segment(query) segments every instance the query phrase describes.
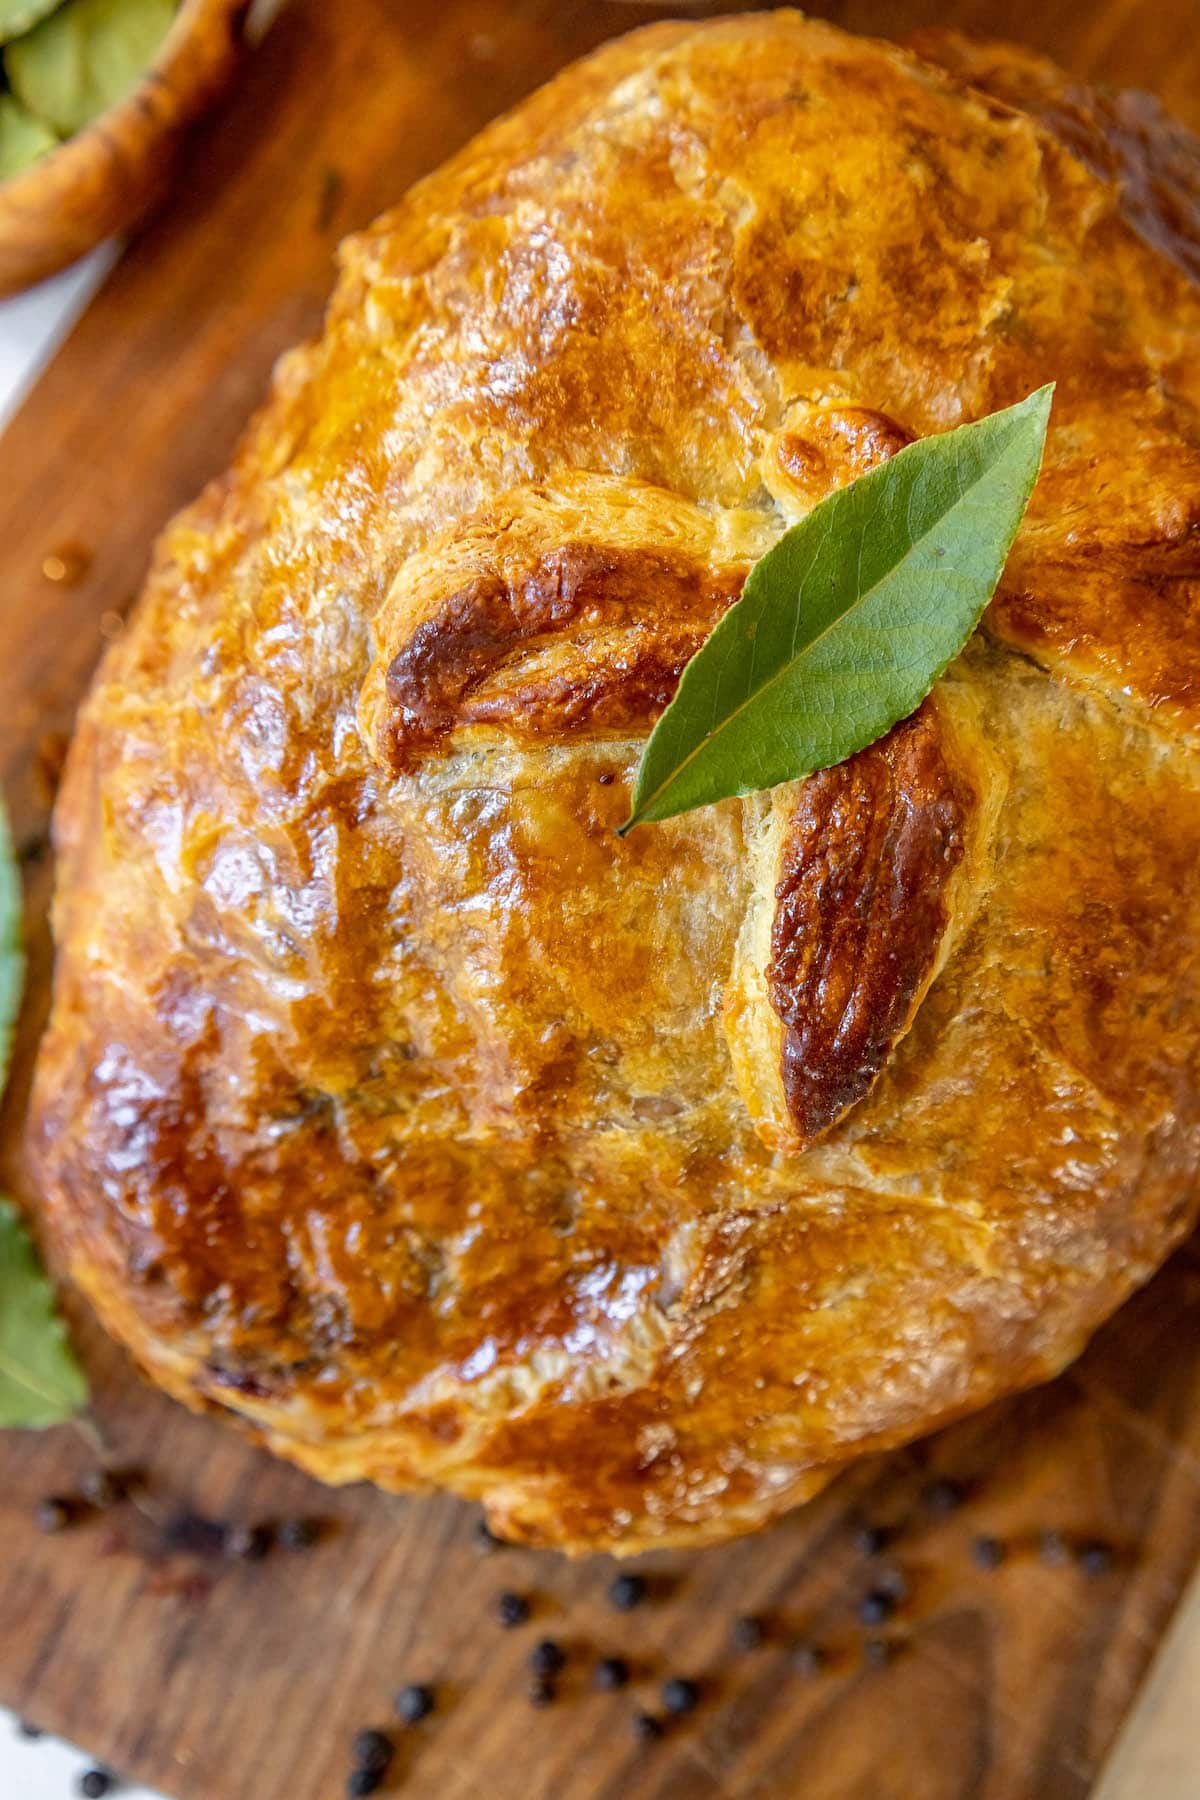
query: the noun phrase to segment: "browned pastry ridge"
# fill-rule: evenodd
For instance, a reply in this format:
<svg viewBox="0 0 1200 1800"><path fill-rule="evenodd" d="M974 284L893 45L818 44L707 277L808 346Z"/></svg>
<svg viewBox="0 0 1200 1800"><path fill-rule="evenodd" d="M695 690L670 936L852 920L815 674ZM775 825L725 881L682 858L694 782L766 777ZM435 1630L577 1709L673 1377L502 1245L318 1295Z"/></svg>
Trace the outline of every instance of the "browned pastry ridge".
<svg viewBox="0 0 1200 1800"><path fill-rule="evenodd" d="M939 37L918 56L784 13L642 30L566 72L347 245L323 337L287 358L232 467L166 532L133 624L109 653L82 714L58 810L57 980L32 1111L31 1148L51 1240L108 1327L172 1395L237 1413L274 1449L328 1480L443 1487L481 1499L504 1536L580 1549L710 1541L752 1528L816 1491L840 1466L1057 1371L1192 1226L1200 1191L1200 153L1145 100L1094 98L1024 53ZM909 441L1011 403L1050 379L1059 384L1044 474L986 626L915 717L848 765L616 839L644 735L752 561L824 494Z"/></svg>

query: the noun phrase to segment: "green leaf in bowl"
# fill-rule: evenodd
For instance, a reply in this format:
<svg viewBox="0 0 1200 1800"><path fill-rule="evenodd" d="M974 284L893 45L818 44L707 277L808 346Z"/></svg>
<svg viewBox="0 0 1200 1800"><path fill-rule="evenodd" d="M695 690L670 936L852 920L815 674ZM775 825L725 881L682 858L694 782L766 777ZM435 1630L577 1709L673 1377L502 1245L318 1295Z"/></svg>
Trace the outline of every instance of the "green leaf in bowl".
<svg viewBox="0 0 1200 1800"><path fill-rule="evenodd" d="M176 0L70 0L4 50L4 65L12 91L28 110L65 137L79 131L136 87L153 60L176 15Z"/></svg>
<svg viewBox="0 0 1200 1800"><path fill-rule="evenodd" d="M25 33L62 4L64 0L0 0L0 43L4 43Z"/></svg>
<svg viewBox="0 0 1200 1800"><path fill-rule="evenodd" d="M0 182L20 173L57 145L58 139L49 128L33 116L11 95L0 92Z"/></svg>
<svg viewBox="0 0 1200 1800"><path fill-rule="evenodd" d="M39 1429L68 1420L81 1410L87 1398L86 1381L73 1353L64 1326L56 1310L52 1287L43 1273L19 1214L9 1201L0 1199L0 1428L20 1427Z"/></svg>

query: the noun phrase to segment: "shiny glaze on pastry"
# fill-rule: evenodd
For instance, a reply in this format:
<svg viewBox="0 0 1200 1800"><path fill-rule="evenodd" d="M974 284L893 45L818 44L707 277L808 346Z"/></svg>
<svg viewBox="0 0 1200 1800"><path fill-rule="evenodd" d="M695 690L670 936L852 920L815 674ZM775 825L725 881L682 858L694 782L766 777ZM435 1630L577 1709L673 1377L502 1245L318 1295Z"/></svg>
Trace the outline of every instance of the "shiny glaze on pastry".
<svg viewBox="0 0 1200 1800"><path fill-rule="evenodd" d="M166 531L133 623L108 655L81 716L58 809L57 981L30 1124L47 1232L108 1327L171 1394L238 1415L272 1448L328 1480L443 1487L484 1500L500 1534L577 1549L711 1541L754 1527L814 1492L842 1466L1059 1370L1192 1225L1200 1192L1200 220L1198 147L1145 103L1095 99L1021 51L926 38L922 57L781 12L639 31L569 70L348 243L323 337L287 357L230 470ZM1044 474L986 625L914 718L848 764L793 785L616 837L642 743L685 663L786 523L908 441L1014 402L1048 379L1059 383Z"/></svg>

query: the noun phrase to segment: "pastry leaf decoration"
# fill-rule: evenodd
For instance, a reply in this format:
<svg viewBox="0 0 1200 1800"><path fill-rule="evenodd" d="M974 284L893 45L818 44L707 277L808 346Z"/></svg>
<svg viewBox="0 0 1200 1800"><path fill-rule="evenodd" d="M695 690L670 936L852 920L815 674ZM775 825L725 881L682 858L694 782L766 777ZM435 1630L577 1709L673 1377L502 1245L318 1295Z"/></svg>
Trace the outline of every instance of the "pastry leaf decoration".
<svg viewBox="0 0 1200 1800"><path fill-rule="evenodd" d="M827 498L782 537L751 569L740 600L726 613L684 670L676 693L648 739L638 769L630 816L620 831L805 776L861 751L914 711L970 637L994 591L1039 473L1053 393L1051 383L1019 403L966 426L912 443L891 459Z"/></svg>
<svg viewBox="0 0 1200 1800"><path fill-rule="evenodd" d="M86 1384L55 1306L53 1291L38 1262L34 1248L14 1205L0 1198L0 1428L15 1426L39 1428L66 1421L77 1413L86 1401ZM0 805L0 1091L7 1076L14 1024L21 997L24 963L21 941L21 888L6 815Z"/></svg>

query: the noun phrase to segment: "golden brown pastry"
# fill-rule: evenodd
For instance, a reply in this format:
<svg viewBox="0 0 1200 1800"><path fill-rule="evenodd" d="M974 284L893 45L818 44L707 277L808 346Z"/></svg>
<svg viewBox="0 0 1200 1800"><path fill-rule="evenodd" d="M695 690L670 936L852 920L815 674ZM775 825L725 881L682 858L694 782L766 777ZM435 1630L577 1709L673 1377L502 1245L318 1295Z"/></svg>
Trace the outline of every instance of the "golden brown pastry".
<svg viewBox="0 0 1200 1800"><path fill-rule="evenodd" d="M59 807L58 980L33 1103L32 1146L51 1234L104 1321L171 1394L238 1413L274 1449L329 1480L443 1486L482 1499L503 1535L578 1549L708 1541L752 1528L817 1490L842 1464L1056 1372L1192 1225L1200 1187L1200 156L1146 101L1094 99L1023 53L938 38L917 56L784 13L642 30L568 71L348 244L322 340L288 357L231 470L167 531L134 623L109 654L82 715ZM823 495L916 437L978 417L1057 381L1045 472L986 626L915 717L850 763L770 793L615 837L644 735L752 561Z"/></svg>

